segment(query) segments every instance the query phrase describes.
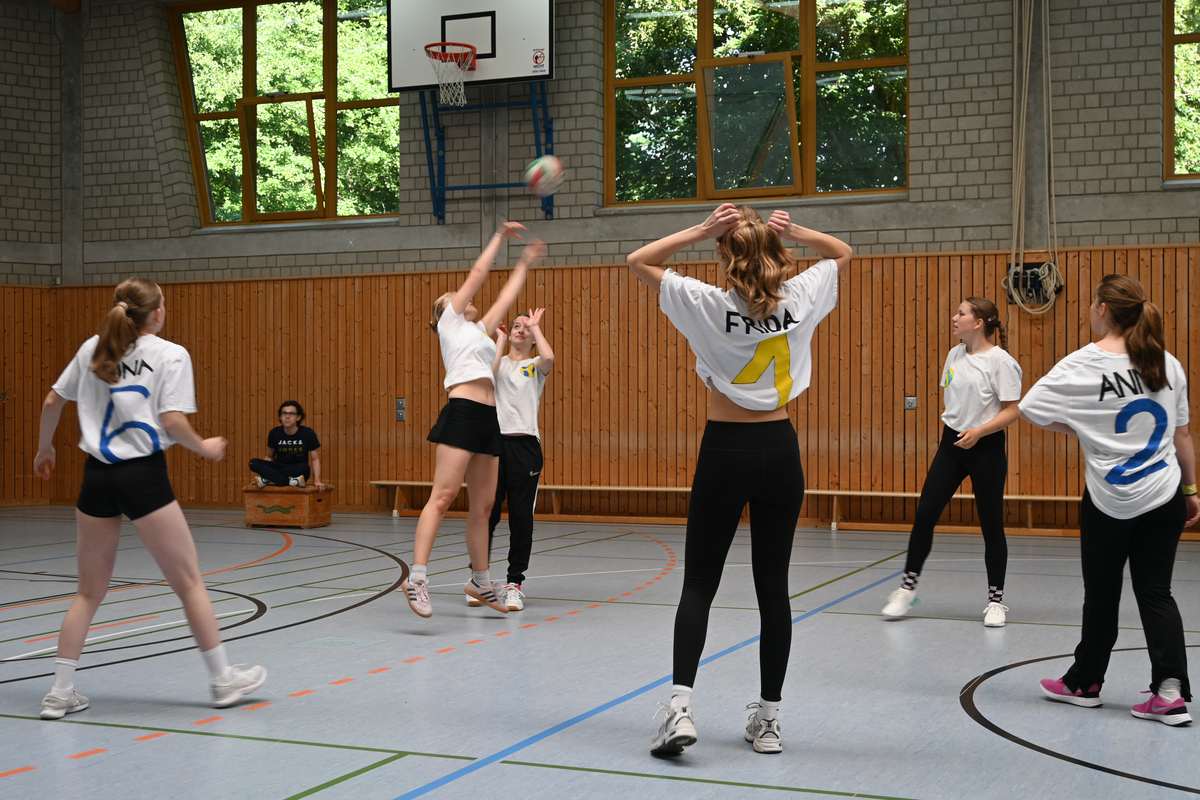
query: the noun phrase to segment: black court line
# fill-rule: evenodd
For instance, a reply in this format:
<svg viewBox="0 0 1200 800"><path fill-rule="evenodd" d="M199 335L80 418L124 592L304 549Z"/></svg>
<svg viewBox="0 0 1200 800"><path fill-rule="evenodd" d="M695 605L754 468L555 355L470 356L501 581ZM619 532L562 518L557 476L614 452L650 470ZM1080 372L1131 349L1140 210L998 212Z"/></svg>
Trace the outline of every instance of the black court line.
<svg viewBox="0 0 1200 800"><path fill-rule="evenodd" d="M960 703L965 712L976 722L990 731L1014 743L1045 755L1087 768L1128 779L1194 794L1200 794L1200 789L1171 783L1114 769L1072 757L1029 742L1003 729L985 717L979 710L974 701L975 690L991 677L1016 668L1045 661L1067 658L1073 658L1073 654L1063 654L1027 660L1004 666L976 676L960 690ZM1111 652L1147 651L1147 647L1115 649ZM1200 647L1200 645L1187 645L1186 647Z"/></svg>
<svg viewBox="0 0 1200 800"><path fill-rule="evenodd" d="M314 617L234 637L223 638L223 642L229 642L275 632L325 619L354 609L379 599L397 590L409 574L409 567L404 561L392 554L371 546L307 533L289 532L291 536L304 536L353 546L374 551L396 562L401 567L401 575L393 584L373 595L357 603ZM97 664L77 667L77 671L95 669L183 652L196 649L197 645L193 644L187 647L180 648ZM0 680L0 685L34 679L53 677L54 672L4 680ZM239 595L257 604L260 602L248 596ZM145 646L143 643L131 646Z"/></svg>

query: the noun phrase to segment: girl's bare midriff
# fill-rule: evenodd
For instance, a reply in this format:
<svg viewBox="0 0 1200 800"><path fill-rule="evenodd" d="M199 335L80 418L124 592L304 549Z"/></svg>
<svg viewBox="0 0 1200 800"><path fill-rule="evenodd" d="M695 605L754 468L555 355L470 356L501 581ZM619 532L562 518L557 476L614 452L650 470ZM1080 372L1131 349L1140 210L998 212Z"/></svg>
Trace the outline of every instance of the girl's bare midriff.
<svg viewBox="0 0 1200 800"><path fill-rule="evenodd" d="M449 397L453 399L465 399L491 406L496 406L494 381L486 378L480 378L455 385L449 390Z"/></svg>
<svg viewBox="0 0 1200 800"><path fill-rule="evenodd" d="M710 421L747 423L783 420L788 418L786 406L767 411L753 410L742 407L716 389L711 388L712 404L708 417Z"/></svg>

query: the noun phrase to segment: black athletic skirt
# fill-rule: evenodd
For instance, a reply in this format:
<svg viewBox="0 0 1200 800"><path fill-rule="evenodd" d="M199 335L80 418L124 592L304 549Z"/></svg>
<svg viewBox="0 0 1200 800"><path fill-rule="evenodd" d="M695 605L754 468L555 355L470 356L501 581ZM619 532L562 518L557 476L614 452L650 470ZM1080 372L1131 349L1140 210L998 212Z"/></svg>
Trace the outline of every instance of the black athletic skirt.
<svg viewBox="0 0 1200 800"><path fill-rule="evenodd" d="M502 440L496 407L461 398L451 398L443 408L427 439L433 442L449 445L475 453L499 456L502 450Z"/></svg>
<svg viewBox="0 0 1200 800"><path fill-rule="evenodd" d="M169 504L176 499L169 481L164 450L149 456L108 464L90 455L85 463L83 481L77 502L77 509L88 516L103 518L115 517L123 514L131 520L136 520Z"/></svg>

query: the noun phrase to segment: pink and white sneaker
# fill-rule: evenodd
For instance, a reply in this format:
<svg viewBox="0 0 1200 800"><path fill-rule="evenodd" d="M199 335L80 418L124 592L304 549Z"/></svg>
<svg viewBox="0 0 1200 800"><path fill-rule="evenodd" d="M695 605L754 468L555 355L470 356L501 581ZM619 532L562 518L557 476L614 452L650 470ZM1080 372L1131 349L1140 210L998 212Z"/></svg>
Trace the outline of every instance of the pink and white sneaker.
<svg viewBox="0 0 1200 800"><path fill-rule="evenodd" d="M1131 710L1133 716L1143 719L1156 720L1171 726L1177 726L1189 724L1193 721L1181 696L1170 703L1155 693L1150 699L1143 703L1134 705Z"/></svg>
<svg viewBox="0 0 1200 800"><path fill-rule="evenodd" d="M1070 690L1061 679L1042 679L1040 683L1041 690L1044 695L1052 700L1064 702L1083 707L1098 707L1103 704L1099 696L1100 688L1099 684L1093 684L1089 689Z"/></svg>

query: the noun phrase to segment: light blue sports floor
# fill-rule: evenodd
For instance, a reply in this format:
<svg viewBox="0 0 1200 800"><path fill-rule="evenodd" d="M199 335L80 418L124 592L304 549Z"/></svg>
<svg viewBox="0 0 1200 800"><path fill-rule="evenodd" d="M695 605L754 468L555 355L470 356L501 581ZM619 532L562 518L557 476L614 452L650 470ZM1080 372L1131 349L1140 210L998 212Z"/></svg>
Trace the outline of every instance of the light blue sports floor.
<svg viewBox="0 0 1200 800"><path fill-rule="evenodd" d="M668 698L672 620L682 578L684 529L668 525L538 523L525 611L507 614L466 607L461 589L467 566L461 519L445 522L430 567L435 616L425 621L411 613L397 588L412 544L415 519L336 514L332 526L314 530L244 528L240 512L188 511L232 662L265 665L271 676L241 707L211 709L205 670L184 625L180 606L127 523L110 596L99 612L75 682L92 706L57 722L39 720L40 700L50 687L55 637L75 583L73 509L37 507L0 510L0 798L375 798L426 797L768 798L798 796L901 798L1168 798L1200 793L1198 725L1175 728L1129 715L1149 681L1149 665L1131 591L1125 591L1121 635L1098 710L1053 703L1040 696L1037 679L1061 675L1076 642L1082 597L1077 539L1009 537L1008 627L983 628L986 584L979 536L938 535L920 587L921 604L904 620L887 622L878 614L903 565L906 535L800 529L792 555L794 641L782 712L783 754L759 755L743 739L747 703L758 700L757 634L747 529L738 532L716 603L692 703L700 741L677 759L659 761L648 754L657 702ZM1200 543L1183 543L1174 580L1191 648L1200 643ZM498 535L495 557L504 560L508 536Z"/></svg>

